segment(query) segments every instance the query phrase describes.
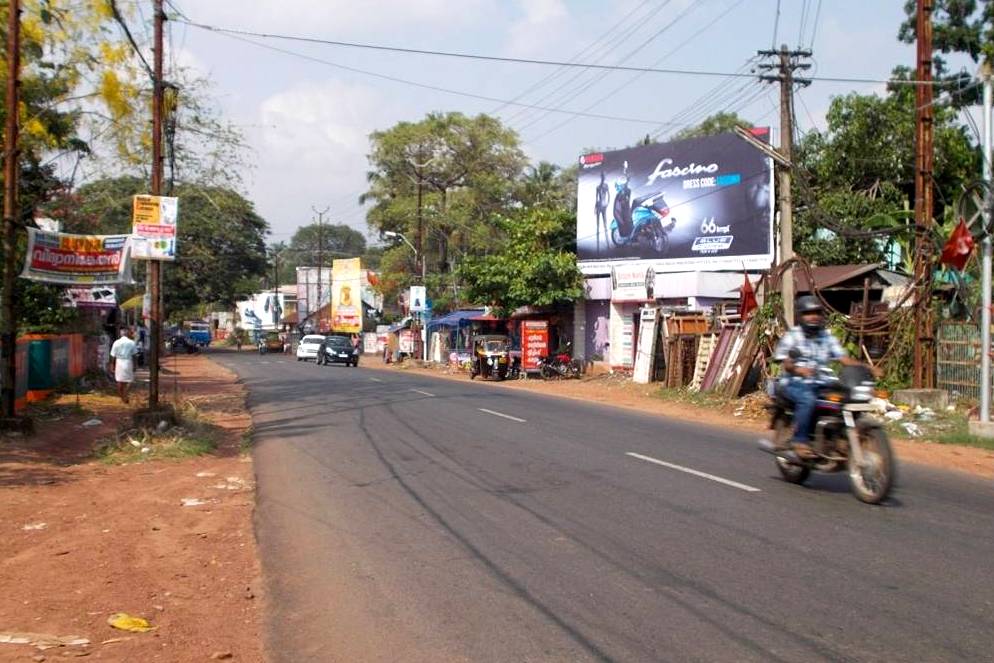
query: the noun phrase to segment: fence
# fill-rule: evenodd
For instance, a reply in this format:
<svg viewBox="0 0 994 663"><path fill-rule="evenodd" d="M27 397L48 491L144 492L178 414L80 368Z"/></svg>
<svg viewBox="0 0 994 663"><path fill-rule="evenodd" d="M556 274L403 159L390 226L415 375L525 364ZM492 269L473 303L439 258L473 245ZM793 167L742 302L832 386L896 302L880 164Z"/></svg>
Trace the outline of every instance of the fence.
<svg viewBox="0 0 994 663"><path fill-rule="evenodd" d="M949 392L952 397L979 400L980 390L980 372L981 350L979 326L973 323L951 322L943 322L938 326L937 343L937 386Z"/></svg>

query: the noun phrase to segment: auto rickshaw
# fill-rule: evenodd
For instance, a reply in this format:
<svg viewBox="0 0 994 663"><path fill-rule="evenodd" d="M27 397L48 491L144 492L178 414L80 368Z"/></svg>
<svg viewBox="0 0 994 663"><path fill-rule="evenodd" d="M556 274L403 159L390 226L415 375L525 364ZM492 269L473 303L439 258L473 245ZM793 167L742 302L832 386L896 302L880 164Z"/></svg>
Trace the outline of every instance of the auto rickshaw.
<svg viewBox="0 0 994 663"><path fill-rule="evenodd" d="M470 369L470 378L474 379L478 375L484 378L492 378L499 381L507 378L510 366L510 340L508 336L496 334L474 336L473 341L473 354Z"/></svg>

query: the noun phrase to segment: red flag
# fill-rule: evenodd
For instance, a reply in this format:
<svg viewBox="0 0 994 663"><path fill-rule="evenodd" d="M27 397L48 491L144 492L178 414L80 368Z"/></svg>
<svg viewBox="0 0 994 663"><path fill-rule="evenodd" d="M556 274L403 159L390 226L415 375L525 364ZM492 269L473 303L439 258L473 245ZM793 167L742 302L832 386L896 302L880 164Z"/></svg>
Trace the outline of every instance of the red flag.
<svg viewBox="0 0 994 663"><path fill-rule="evenodd" d="M749 313L758 307L755 292L747 274L744 274L744 284L741 289L740 293L739 308L740 315L742 320L745 321Z"/></svg>
<svg viewBox="0 0 994 663"><path fill-rule="evenodd" d="M952 232L941 253L940 262L962 271L967 263L975 245L975 242L964 220L962 217Z"/></svg>

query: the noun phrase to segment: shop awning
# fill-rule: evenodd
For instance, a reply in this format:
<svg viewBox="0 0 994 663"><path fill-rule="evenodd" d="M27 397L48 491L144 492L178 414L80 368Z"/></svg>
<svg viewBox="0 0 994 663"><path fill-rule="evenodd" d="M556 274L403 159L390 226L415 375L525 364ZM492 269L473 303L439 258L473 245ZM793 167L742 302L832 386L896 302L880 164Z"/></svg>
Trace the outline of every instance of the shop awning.
<svg viewBox="0 0 994 663"><path fill-rule="evenodd" d="M400 322L389 327L387 330L388 333L396 333L402 330L407 328L411 323L411 319L409 316Z"/></svg>
<svg viewBox="0 0 994 663"><path fill-rule="evenodd" d="M121 310L126 310L139 309L142 307L143 303L144 294L139 294L130 298L121 304L120 307Z"/></svg>

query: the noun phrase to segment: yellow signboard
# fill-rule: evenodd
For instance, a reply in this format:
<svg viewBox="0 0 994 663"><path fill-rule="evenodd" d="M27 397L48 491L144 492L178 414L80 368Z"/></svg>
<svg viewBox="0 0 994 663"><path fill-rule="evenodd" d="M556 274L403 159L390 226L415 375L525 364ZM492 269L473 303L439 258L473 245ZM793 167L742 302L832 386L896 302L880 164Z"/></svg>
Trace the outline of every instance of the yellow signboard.
<svg viewBox="0 0 994 663"><path fill-rule="evenodd" d="M347 333L358 333L362 331L361 271L361 262L360 258L334 260L332 267L332 331Z"/></svg>

